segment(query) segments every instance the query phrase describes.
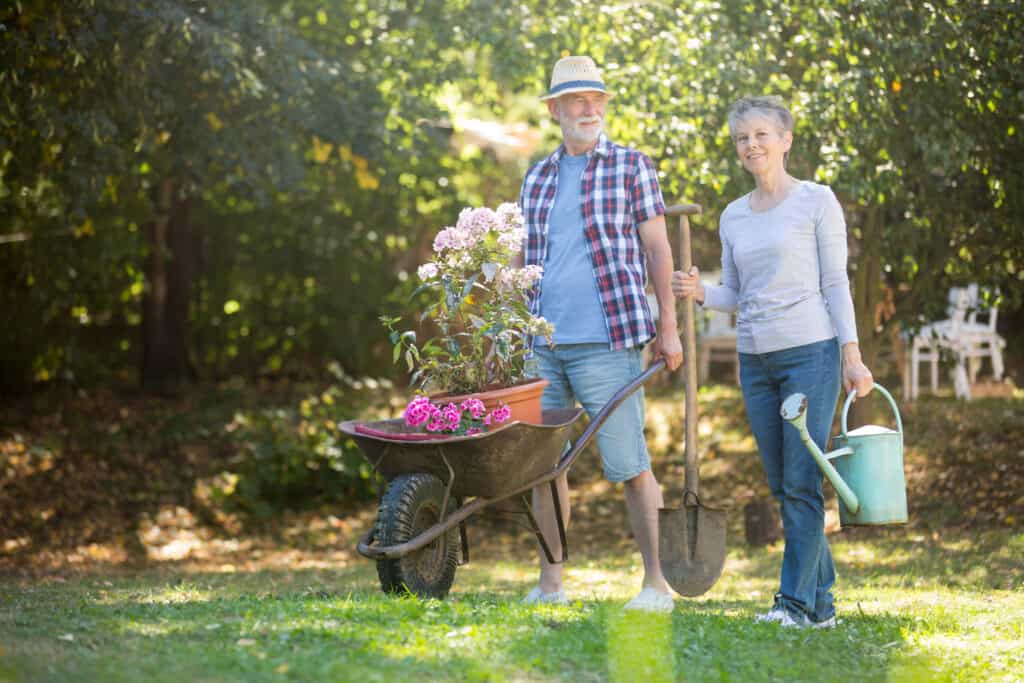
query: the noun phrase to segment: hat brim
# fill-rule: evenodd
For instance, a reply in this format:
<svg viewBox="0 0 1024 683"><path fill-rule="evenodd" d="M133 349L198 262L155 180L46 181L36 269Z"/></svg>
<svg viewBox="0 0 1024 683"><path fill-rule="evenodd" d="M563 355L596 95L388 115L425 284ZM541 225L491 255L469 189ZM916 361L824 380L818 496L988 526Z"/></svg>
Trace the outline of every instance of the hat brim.
<svg viewBox="0 0 1024 683"><path fill-rule="evenodd" d="M581 86L573 86L557 90L540 97L541 101L551 100L566 94L582 92L600 92L604 94L610 99L615 95L602 87L591 85L583 85Z"/></svg>

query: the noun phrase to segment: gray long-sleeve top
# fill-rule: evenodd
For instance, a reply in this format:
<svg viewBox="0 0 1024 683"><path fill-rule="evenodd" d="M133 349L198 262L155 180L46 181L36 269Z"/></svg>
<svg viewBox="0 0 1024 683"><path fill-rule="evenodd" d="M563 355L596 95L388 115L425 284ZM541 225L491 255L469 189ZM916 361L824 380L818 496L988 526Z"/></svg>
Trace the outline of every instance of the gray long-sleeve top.
<svg viewBox="0 0 1024 683"><path fill-rule="evenodd" d="M730 203L721 216L719 231L722 244L722 284L705 286L704 307L730 312L737 311L737 350L741 353L766 353L838 337L840 345L857 341L854 310L846 268L847 252L846 225L840 204L829 187L808 181L799 182L779 205L764 211L751 211L748 194Z"/></svg>

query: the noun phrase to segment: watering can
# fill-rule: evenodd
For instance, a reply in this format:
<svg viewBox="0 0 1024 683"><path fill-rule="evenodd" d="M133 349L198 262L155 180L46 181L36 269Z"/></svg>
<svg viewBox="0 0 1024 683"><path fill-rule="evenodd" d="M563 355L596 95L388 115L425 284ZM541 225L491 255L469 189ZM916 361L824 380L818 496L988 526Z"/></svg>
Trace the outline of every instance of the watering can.
<svg viewBox="0 0 1024 683"><path fill-rule="evenodd" d="M832 439L835 450L824 454L811 438L806 426L807 399L803 393L793 393L782 403L781 416L796 427L803 442L837 492L840 502L840 520L842 526L905 524L908 520L905 482L903 468L903 429L899 411L891 394L878 383L872 386L886 397L894 412L897 430L875 425L866 425L851 431L847 431L847 414L856 394L855 390L851 391L845 402L841 416L841 433Z"/></svg>

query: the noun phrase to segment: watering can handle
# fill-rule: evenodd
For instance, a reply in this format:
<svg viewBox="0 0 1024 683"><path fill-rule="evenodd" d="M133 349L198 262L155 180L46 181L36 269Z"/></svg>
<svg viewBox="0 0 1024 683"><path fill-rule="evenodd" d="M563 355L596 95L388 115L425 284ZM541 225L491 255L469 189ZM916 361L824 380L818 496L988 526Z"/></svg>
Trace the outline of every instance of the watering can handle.
<svg viewBox="0 0 1024 683"><path fill-rule="evenodd" d="M903 427L901 417L896 402L890 393L880 384L874 382L872 389L878 389L887 399L894 412L897 428L902 440L903 434ZM846 437L848 433L847 424L847 415L850 407L856 395L856 388L850 391L844 405L841 415L841 432L842 436Z"/></svg>

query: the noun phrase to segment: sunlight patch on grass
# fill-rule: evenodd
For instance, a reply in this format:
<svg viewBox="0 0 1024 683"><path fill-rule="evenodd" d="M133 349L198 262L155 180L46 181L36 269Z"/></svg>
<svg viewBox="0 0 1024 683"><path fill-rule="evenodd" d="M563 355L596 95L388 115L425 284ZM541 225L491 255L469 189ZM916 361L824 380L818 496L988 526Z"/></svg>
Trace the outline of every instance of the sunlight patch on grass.
<svg viewBox="0 0 1024 683"><path fill-rule="evenodd" d="M639 591L639 573L634 567L628 570L614 569L602 569L593 565L589 567L569 569L566 573L565 581L569 585L577 587L580 594L595 599L628 599L634 593ZM639 558L639 554L635 553L634 561Z"/></svg>
<svg viewBox="0 0 1024 683"><path fill-rule="evenodd" d="M147 594L133 595L136 602L140 604L163 605L186 604L204 603L214 599L216 594L213 588L202 588L189 584L182 584L173 586L166 586L151 591Z"/></svg>
<svg viewBox="0 0 1024 683"><path fill-rule="evenodd" d="M122 620L120 627L122 634L128 636L134 635L146 638L164 637L169 636L179 631L183 630L181 626L172 624L168 622L143 622L135 620Z"/></svg>
<svg viewBox="0 0 1024 683"><path fill-rule="evenodd" d="M675 680L675 654L673 646L673 624L671 614L652 614L623 611L613 613L608 616L606 630L609 680L618 683L631 683L635 681L646 681L652 683L669 682Z"/></svg>
<svg viewBox="0 0 1024 683"><path fill-rule="evenodd" d="M723 593L728 596L743 596L757 600L770 599L775 591L778 581L776 576L767 577L756 571L754 559L734 552L728 555L723 570L723 577L729 577L721 581L712 588L708 595L714 596ZM781 552L774 552L778 557L781 563Z"/></svg>

